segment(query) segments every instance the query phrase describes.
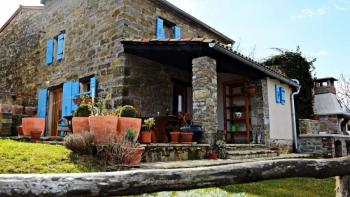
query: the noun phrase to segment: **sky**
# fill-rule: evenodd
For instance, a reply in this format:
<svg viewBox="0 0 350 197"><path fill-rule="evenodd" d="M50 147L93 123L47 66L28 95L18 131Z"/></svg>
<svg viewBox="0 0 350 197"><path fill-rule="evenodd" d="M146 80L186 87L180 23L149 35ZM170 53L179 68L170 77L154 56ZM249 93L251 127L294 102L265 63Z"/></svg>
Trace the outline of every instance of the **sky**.
<svg viewBox="0 0 350 197"><path fill-rule="evenodd" d="M317 58L315 64L317 77L326 77L330 76L337 77L341 74L350 74L350 64L347 60L350 56L350 0L238 0L167 0L170 2L219 31L236 41L234 48L255 59L261 61L272 55L277 54L276 48L291 50L295 50L298 45L304 55L310 59ZM26 5L39 5L41 0L7 0L1 2L0 11L0 24L3 24L12 14L17 9L19 4Z"/></svg>

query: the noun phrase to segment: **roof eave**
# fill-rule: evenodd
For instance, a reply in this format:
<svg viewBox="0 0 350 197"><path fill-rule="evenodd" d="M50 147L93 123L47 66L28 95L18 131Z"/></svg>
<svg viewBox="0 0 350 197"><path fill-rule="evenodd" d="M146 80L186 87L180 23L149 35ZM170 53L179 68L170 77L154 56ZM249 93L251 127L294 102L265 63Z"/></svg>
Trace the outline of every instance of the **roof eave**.
<svg viewBox="0 0 350 197"><path fill-rule="evenodd" d="M260 65L259 64L249 60L239 55L227 50L220 46L216 44L213 46L214 45L209 45L209 47L210 47L217 51L225 54L244 63L249 66L264 73L268 76L275 78L287 84L296 88L300 87L300 85L296 83L292 80L277 73Z"/></svg>
<svg viewBox="0 0 350 197"><path fill-rule="evenodd" d="M222 33L211 27L200 20L189 14L176 6L172 4L166 0L158 0L161 4L173 10L179 14L189 19L202 26L213 33L217 35L226 41L231 44L234 44L235 42L235 41ZM41 0L44 1L46 0Z"/></svg>

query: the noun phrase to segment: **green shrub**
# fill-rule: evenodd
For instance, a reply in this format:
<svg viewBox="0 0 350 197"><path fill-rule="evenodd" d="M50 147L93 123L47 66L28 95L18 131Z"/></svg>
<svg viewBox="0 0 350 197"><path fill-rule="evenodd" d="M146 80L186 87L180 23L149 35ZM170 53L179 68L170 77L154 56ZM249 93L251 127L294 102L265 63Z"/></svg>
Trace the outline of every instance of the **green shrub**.
<svg viewBox="0 0 350 197"><path fill-rule="evenodd" d="M126 106L118 107L115 112L117 116L124 117L136 117L137 113L136 109L133 106L129 105L124 105Z"/></svg>
<svg viewBox="0 0 350 197"><path fill-rule="evenodd" d="M155 124L155 119L153 118L149 118L145 120L144 121L144 125L146 126L147 130L151 130L152 128Z"/></svg>
<svg viewBox="0 0 350 197"><path fill-rule="evenodd" d="M82 104L75 110L74 115L76 117L88 117L92 114L92 110L90 105L84 104Z"/></svg>

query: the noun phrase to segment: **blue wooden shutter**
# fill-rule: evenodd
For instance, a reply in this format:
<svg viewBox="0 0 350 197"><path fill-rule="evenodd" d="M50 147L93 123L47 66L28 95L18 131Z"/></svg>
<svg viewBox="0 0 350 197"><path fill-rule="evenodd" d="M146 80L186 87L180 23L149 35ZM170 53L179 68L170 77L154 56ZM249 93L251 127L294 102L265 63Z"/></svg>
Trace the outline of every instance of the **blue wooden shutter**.
<svg viewBox="0 0 350 197"><path fill-rule="evenodd" d="M43 118L47 117L46 116L47 102L47 89L40 89L38 93L38 101L37 116Z"/></svg>
<svg viewBox="0 0 350 197"><path fill-rule="evenodd" d="M156 25L156 38L159 39L164 39L165 37L164 28L163 30L164 23L163 19L162 19L158 17L157 16Z"/></svg>
<svg viewBox="0 0 350 197"><path fill-rule="evenodd" d="M278 84L275 84L275 95L276 103L281 103L280 90L280 88Z"/></svg>
<svg viewBox="0 0 350 197"><path fill-rule="evenodd" d="M285 100L285 91L284 87L280 87L280 100L281 104L283 104L284 105L286 101Z"/></svg>
<svg viewBox="0 0 350 197"><path fill-rule="evenodd" d="M78 106L73 102L73 99L77 97L78 95L79 97L80 89L80 83L78 82L72 82L72 95L71 104L72 106L71 111L75 111L76 110Z"/></svg>
<svg viewBox="0 0 350 197"><path fill-rule="evenodd" d="M90 81L90 90L91 94L89 95L93 98L91 99L95 99L96 93L96 76L95 76L91 78Z"/></svg>
<svg viewBox="0 0 350 197"><path fill-rule="evenodd" d="M64 40L64 33L63 33L58 36L57 45L57 60L62 60L63 56Z"/></svg>
<svg viewBox="0 0 350 197"><path fill-rule="evenodd" d="M47 42L46 55L46 64L52 64L54 57L53 58L54 52L54 41L53 39L49 39Z"/></svg>
<svg viewBox="0 0 350 197"><path fill-rule="evenodd" d="M78 107L74 104L73 99L78 95L79 95L80 90L80 86L79 82L67 82L63 84L63 88L62 107L62 117L72 115L72 112Z"/></svg>
<svg viewBox="0 0 350 197"><path fill-rule="evenodd" d="M174 32L173 31L174 35L175 40L176 39L180 39L181 37L181 30L178 26L174 26L173 30Z"/></svg>

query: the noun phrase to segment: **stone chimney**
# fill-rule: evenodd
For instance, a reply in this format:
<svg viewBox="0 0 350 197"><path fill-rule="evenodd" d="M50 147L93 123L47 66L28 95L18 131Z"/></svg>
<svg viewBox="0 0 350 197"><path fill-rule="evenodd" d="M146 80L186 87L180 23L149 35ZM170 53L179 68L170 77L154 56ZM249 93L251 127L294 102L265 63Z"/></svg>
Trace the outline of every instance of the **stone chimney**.
<svg viewBox="0 0 350 197"><path fill-rule="evenodd" d="M334 94L336 94L335 81L337 81L338 80L332 77L328 77L326 78L320 78L315 80L314 83L315 83L314 87L314 91L315 95L331 93Z"/></svg>

